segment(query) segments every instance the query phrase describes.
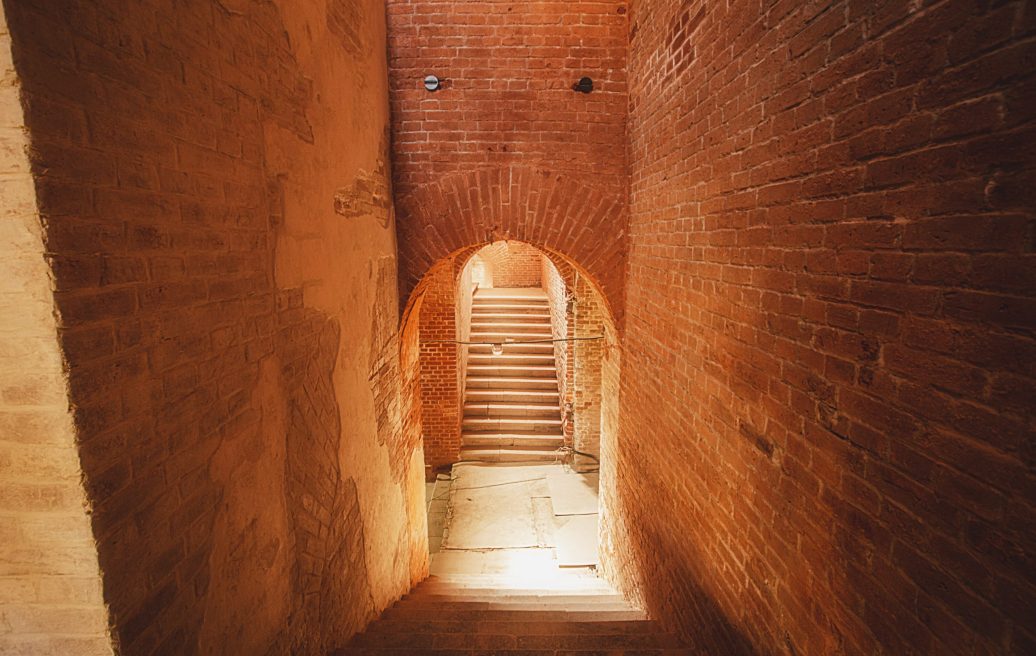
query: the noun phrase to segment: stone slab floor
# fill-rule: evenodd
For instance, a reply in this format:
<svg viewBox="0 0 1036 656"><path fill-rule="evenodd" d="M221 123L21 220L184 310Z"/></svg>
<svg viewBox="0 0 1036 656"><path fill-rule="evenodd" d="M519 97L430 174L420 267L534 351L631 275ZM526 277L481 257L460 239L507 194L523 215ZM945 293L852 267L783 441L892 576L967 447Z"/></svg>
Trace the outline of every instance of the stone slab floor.
<svg viewBox="0 0 1036 656"><path fill-rule="evenodd" d="M554 516L547 475L565 474L566 468L557 464L461 463L454 466L443 538L440 549L432 555L431 574L435 576L486 575L500 578L515 587L545 588L597 577L591 567L559 567L556 552L560 532L574 518ZM595 523L591 522L590 530L596 532Z"/></svg>

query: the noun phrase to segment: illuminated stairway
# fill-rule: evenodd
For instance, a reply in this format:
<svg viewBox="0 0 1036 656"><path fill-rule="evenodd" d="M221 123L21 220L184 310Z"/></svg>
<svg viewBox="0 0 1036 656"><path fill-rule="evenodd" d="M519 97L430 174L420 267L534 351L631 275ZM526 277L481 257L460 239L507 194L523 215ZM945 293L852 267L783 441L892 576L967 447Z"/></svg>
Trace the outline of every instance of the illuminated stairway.
<svg viewBox="0 0 1036 656"><path fill-rule="evenodd" d="M550 340L552 336L547 296L543 290L536 288L479 289L473 298L470 340L502 344L502 353L494 354L491 345L470 345L462 429L461 460L495 462L520 461L553 461L563 443L562 424L553 344L547 342L528 344L507 344L507 340Z"/></svg>

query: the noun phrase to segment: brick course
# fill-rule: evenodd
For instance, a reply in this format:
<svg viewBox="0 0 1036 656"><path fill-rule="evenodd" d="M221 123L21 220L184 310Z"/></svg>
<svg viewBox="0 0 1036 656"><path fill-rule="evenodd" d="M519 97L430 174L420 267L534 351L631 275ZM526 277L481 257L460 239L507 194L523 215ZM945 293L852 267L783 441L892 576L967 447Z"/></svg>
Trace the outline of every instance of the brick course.
<svg viewBox="0 0 1036 656"><path fill-rule="evenodd" d="M1036 604L1031 553L1034 492L1031 453L1035 302L1032 295L1034 134L1032 3L930 2L711 3L647 0L632 7L630 64L631 246L622 388L621 444L614 445L618 544L610 565L616 576L637 579L648 609L716 653L1031 653L1036 644L1026 612ZM657 513L661 499L681 512Z"/></svg>
<svg viewBox="0 0 1036 656"><path fill-rule="evenodd" d="M625 162L626 72L626 6L624 2L513 3L500 0L388 0L391 99L393 115L393 175L397 201L402 296L406 298L434 263L462 248L510 238L565 255L583 265L604 288L617 315L621 316L625 250L627 169ZM570 86L587 74L595 79L594 93L576 93ZM443 89L429 94L421 82L430 73L446 80Z"/></svg>
<svg viewBox="0 0 1036 656"><path fill-rule="evenodd" d="M328 653L426 574L427 556L418 413L416 344L400 343L393 217L388 197L388 117L383 9L377 2L265 3L213 0L179 3L149 2L7 3L31 142L32 162L60 322L60 338L68 370L68 397L51 401L72 409L114 638L121 653ZM81 653L66 644L33 653ZM387 564L368 561L367 553L387 554Z"/></svg>

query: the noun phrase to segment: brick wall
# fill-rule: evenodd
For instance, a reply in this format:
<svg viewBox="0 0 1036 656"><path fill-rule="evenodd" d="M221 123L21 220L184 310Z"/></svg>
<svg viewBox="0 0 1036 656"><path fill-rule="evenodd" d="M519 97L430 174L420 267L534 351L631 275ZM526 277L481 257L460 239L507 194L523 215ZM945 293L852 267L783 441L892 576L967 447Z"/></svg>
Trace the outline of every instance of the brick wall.
<svg viewBox="0 0 1036 656"><path fill-rule="evenodd" d="M388 0L391 96L393 115L393 175L398 202L401 291L406 298L434 263L462 248L508 238L563 253L585 267L601 284L619 315L622 311L627 194L625 153L627 8L625 2L585 2L517 3L498 0ZM583 75L595 78L595 92L586 95L570 89ZM425 90L422 81L430 73L446 80L443 89L432 93Z"/></svg>
<svg viewBox="0 0 1036 656"><path fill-rule="evenodd" d="M457 282L454 275L455 260L451 258L433 268L423 281L417 318L420 326L420 352L422 411L422 426L426 464L433 468L459 460L462 393L459 362L462 346L454 342L459 339Z"/></svg>
<svg viewBox="0 0 1036 656"><path fill-rule="evenodd" d="M611 570L646 583L639 587L649 610L716 653L1033 653L1034 562L1032 446L1036 302L1033 298L1034 116L1034 5L1030 2L686 2L647 0L634 4L630 28L631 248L615 499L626 516ZM662 500L680 513L656 512Z"/></svg>
<svg viewBox="0 0 1036 656"><path fill-rule="evenodd" d="M602 383L602 362L605 346L603 340L587 339L605 334L607 320L605 308L591 284L582 276L577 274L575 280L572 325L572 336L580 339L572 343L574 370L573 389L574 448L579 451L596 456L600 455ZM586 456L577 455L576 463L586 464Z"/></svg>
<svg viewBox="0 0 1036 656"><path fill-rule="evenodd" d="M328 653L424 575L427 562L414 346L401 350L393 224L387 180L388 117L383 12L378 2L255 3L227 0L172 3L154 2L7 3L31 139L33 169L60 319L60 339L68 369L70 397L103 578L103 592L122 653Z"/></svg>
<svg viewBox="0 0 1036 656"><path fill-rule="evenodd" d="M508 288L513 287L541 287L542 266L543 253L533 246L519 242L497 242L481 249L478 253L490 269L494 287Z"/></svg>
<svg viewBox="0 0 1036 656"><path fill-rule="evenodd" d="M109 655L113 653L107 632L108 616L102 599L100 577L66 392L67 379L64 372L44 251L43 234L30 172L18 82L11 59L11 42L4 13L0 7L0 177L0 313L0 628L0 652L7 654L58 654Z"/></svg>
<svg viewBox="0 0 1036 656"><path fill-rule="evenodd" d="M472 275L475 262L475 255L463 264L457 278L457 294L456 313L457 337L458 341L470 341L473 298L475 286ZM459 345L457 371L458 399L462 408L465 397L467 368L469 353L469 348L465 345ZM457 261L455 268L461 264Z"/></svg>
<svg viewBox="0 0 1036 656"><path fill-rule="evenodd" d="M571 338L574 334L574 323L572 319L572 306L569 301L567 288L565 280L550 258L543 257L542 262L542 270L541 277L544 289L547 295L551 317L552 337L558 340ZM572 438L574 427L571 410L574 392L574 366L569 365L574 362L574 342L555 342L554 349L555 363L559 389L559 401L564 422L563 428L566 446L573 446Z"/></svg>

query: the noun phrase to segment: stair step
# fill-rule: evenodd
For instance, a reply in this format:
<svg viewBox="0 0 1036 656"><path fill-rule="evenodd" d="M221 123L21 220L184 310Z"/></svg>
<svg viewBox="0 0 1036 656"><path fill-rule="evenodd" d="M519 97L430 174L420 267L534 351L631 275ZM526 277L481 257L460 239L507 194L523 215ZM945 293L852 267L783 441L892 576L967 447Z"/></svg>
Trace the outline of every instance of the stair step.
<svg viewBox="0 0 1036 656"><path fill-rule="evenodd" d="M468 365L468 377L509 377L534 378L543 378L556 380L556 368L552 366L528 365L517 365L513 366L503 365Z"/></svg>
<svg viewBox="0 0 1036 656"><path fill-rule="evenodd" d="M536 622L547 621L571 621L584 622L646 620L646 614L642 611L633 609L617 610L596 609L592 610L562 610L558 611L528 610L519 611L494 609L490 610L466 610L442 609L435 612L436 620L467 622L488 622L511 621ZM400 620L427 620L430 612L426 609L392 606L383 613L383 619Z"/></svg>
<svg viewBox="0 0 1036 656"><path fill-rule="evenodd" d="M530 418L535 417L560 418L560 410L556 404L549 405L545 404L539 405L533 404L511 403L465 403L463 408L465 417L475 417L493 418L516 417Z"/></svg>
<svg viewBox="0 0 1036 656"><path fill-rule="evenodd" d="M553 357L554 353L554 344L551 342L535 342L533 343L510 344L506 343L501 344L504 355L515 354L548 355ZM472 344L468 346L468 352L470 356L486 354L492 354L492 344Z"/></svg>
<svg viewBox="0 0 1036 656"><path fill-rule="evenodd" d="M551 319L549 311L544 310L543 312L533 313L529 312L523 313L499 312L472 312L472 322L483 323L511 323L550 324Z"/></svg>
<svg viewBox="0 0 1036 656"><path fill-rule="evenodd" d="M472 403L490 403L499 402L553 405L559 408L559 393L555 391L533 390L495 390L473 389L466 389L465 401Z"/></svg>
<svg viewBox="0 0 1036 656"><path fill-rule="evenodd" d="M523 449L550 449L552 452L564 444L564 437L560 434L546 434L538 435L507 433L462 433L461 439L462 447L485 447L498 448L517 447Z"/></svg>
<svg viewBox="0 0 1036 656"><path fill-rule="evenodd" d="M555 367L555 359L552 352L536 353L504 353L500 355L490 353L481 353L469 354L468 366L511 365L530 365Z"/></svg>
<svg viewBox="0 0 1036 656"><path fill-rule="evenodd" d="M431 649L472 649L485 650L518 649L541 649L545 650L564 649L653 649L677 646L678 642L669 635L657 633L641 633L553 635L547 634L520 635L474 632L470 630L466 632L433 634L425 633L363 633L355 638L352 645L359 647L374 647Z"/></svg>
<svg viewBox="0 0 1036 656"><path fill-rule="evenodd" d="M402 600L453 603L457 602L470 603L533 603L570 604L578 606L580 604L627 604L626 599L617 593L603 594L599 592L592 594L576 594L566 593L542 595L534 594L523 594L517 591L491 591L476 593L463 593L422 590L418 588L404 596Z"/></svg>
<svg viewBox="0 0 1036 656"><path fill-rule="evenodd" d="M417 585L408 594L415 595L451 595L459 599L466 599L470 596L475 597L481 597L489 595L517 595L529 597L551 597L555 596L570 597L574 595L596 596L601 595L616 595L615 590L599 579L588 579L597 583L597 587L588 582L584 588L497 588L481 582L463 583L441 580L426 579Z"/></svg>
<svg viewBox="0 0 1036 656"><path fill-rule="evenodd" d="M514 390L545 389L557 391L557 382L556 377L541 377L537 378L523 377L475 376L468 376L466 383L466 389L485 389L497 391L502 390Z"/></svg>
<svg viewBox="0 0 1036 656"><path fill-rule="evenodd" d="M460 451L460 459L464 461L487 462L556 462L560 456L556 450L550 449L497 448L477 447L462 447Z"/></svg>
<svg viewBox="0 0 1036 656"><path fill-rule="evenodd" d="M551 332L547 331L539 332L525 332L519 333L512 331L485 331L477 332L473 330L468 341L477 342L489 342L492 344L498 344L505 345L509 342L521 344L526 344L530 343L539 344L553 344L550 340L554 339Z"/></svg>
<svg viewBox="0 0 1036 656"><path fill-rule="evenodd" d="M556 621L538 622L516 621L494 622L488 621L472 623L439 620L434 618L423 620L379 620L371 624L367 631L382 633L415 633L424 632L437 634L475 632L502 635L582 635L600 633L605 635L663 633L657 622L649 620L629 621L575 622Z"/></svg>
<svg viewBox="0 0 1036 656"><path fill-rule="evenodd" d="M525 321L487 321L471 318L471 333L513 333L517 334L538 333L550 333L550 320L533 322Z"/></svg>
<svg viewBox="0 0 1036 656"><path fill-rule="evenodd" d="M479 302L475 301L472 305L472 316L497 313L520 314L549 315L550 310L549 305L545 302L523 303L496 303L487 301Z"/></svg>
<svg viewBox="0 0 1036 656"><path fill-rule="evenodd" d="M475 294L473 298L475 302L486 300L494 302L512 301L516 300L533 301L547 301L547 294L542 289L534 288L496 288L494 289L479 289Z"/></svg>
<svg viewBox="0 0 1036 656"><path fill-rule="evenodd" d="M555 418L545 417L532 417L528 418L516 417L493 418L465 417L462 421L462 431L467 432L483 432L492 431L526 433L550 433L555 434L560 433L562 424L560 417Z"/></svg>

